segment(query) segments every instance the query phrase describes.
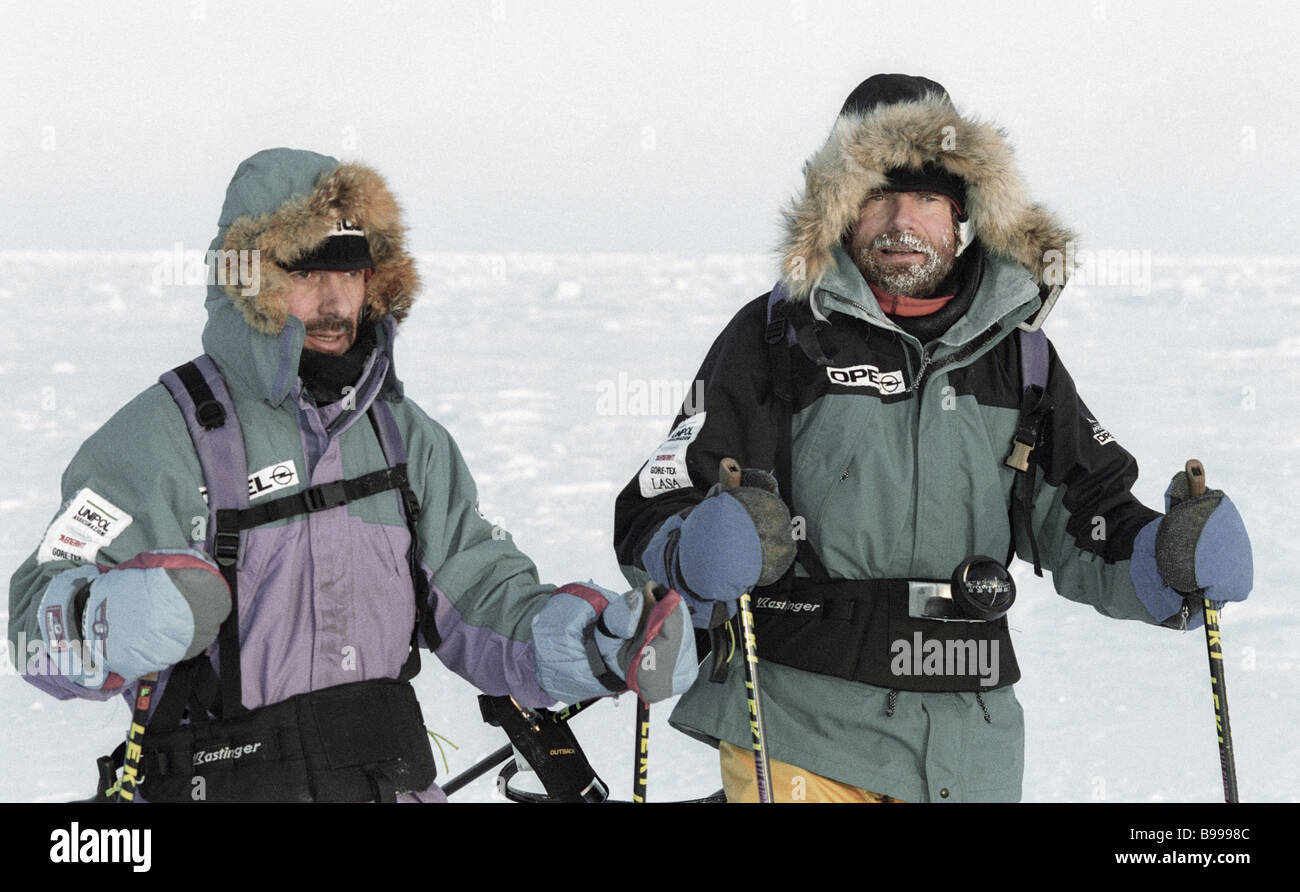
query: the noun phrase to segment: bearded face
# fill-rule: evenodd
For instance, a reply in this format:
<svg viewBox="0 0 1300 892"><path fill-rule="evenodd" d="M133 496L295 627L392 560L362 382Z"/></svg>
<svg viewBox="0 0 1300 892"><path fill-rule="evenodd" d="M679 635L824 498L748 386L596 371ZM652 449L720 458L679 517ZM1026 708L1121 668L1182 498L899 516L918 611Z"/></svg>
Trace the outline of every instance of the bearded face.
<svg viewBox="0 0 1300 892"><path fill-rule="evenodd" d="M880 192L869 195L863 205L851 245L853 259L867 282L893 294L920 299L933 296L938 286L953 269L960 235L953 206L947 198L937 193L925 192Z"/></svg>

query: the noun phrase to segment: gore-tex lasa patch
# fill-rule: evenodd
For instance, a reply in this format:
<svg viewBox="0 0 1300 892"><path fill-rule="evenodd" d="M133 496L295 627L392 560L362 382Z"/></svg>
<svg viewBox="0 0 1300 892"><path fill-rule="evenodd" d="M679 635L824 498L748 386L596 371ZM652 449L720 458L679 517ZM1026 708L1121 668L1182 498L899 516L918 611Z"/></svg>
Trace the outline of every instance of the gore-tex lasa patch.
<svg viewBox="0 0 1300 892"><path fill-rule="evenodd" d="M692 486L686 460L688 447L698 436L706 421L706 412L700 412L683 420L656 449L639 473L639 485L642 497L651 498L664 492Z"/></svg>
<svg viewBox="0 0 1300 892"><path fill-rule="evenodd" d="M38 563L58 561L94 562L99 550L111 544L133 521L132 516L89 488L83 488L73 498L66 509L51 523L38 550L37 557Z"/></svg>

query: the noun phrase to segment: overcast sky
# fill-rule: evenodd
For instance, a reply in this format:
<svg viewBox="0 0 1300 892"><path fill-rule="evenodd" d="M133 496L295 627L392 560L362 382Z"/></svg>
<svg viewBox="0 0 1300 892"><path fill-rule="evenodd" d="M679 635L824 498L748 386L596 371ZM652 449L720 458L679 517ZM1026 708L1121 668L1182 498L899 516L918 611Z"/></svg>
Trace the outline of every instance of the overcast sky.
<svg viewBox="0 0 1300 892"><path fill-rule="evenodd" d="M0 248L158 250L178 241L202 249L212 237L223 191L238 161L260 148L288 144L370 163L386 174L406 209L417 250L767 252L777 243L779 211L799 186L802 162L822 143L845 96L864 77L884 70L926 75L944 84L962 110L996 121L1010 133L1034 197L1057 210L1093 247L1180 253L1296 255L1300 140L1295 4L1286 3L1132 3L1113 0L966 3L894 2L527 2L519 0L413 3L233 3L199 0L158 3L18 3L2 0L0 26L6 45L0 61Z"/></svg>

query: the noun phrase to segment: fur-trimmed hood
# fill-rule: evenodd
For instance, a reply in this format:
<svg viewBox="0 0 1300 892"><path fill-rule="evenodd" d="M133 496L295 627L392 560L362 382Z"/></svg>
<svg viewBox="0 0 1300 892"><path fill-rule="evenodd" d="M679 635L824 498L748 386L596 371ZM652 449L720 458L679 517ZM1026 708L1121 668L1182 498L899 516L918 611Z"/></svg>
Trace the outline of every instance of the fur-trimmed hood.
<svg viewBox="0 0 1300 892"><path fill-rule="evenodd" d="M825 145L805 165L805 189L785 213L786 235L782 249L782 278L790 298L805 302L834 263L831 250L855 227L862 203L869 194L888 185L886 171L896 168L919 168L929 162L962 179L966 185L966 213L975 238L990 252L1010 259L1027 269L1040 285L1063 285L1065 246L1076 236L1044 208L1030 201L1025 184L1014 163L1013 152L1004 131L991 124L959 113L945 92L926 92L918 99L876 105L864 112L847 110L837 120Z"/></svg>
<svg viewBox="0 0 1300 892"><path fill-rule="evenodd" d="M400 210L384 179L369 167L306 151L279 148L260 151L240 164L228 188L214 247L224 252L259 251L259 287L252 293L235 280L224 285L224 292L242 312L251 328L263 334L279 335L288 317L286 296L291 280L282 267L316 248L342 218L358 224L366 233L375 272L366 284L365 305L374 319L390 315L399 323L409 311L420 284L413 260L404 248L405 231Z"/></svg>

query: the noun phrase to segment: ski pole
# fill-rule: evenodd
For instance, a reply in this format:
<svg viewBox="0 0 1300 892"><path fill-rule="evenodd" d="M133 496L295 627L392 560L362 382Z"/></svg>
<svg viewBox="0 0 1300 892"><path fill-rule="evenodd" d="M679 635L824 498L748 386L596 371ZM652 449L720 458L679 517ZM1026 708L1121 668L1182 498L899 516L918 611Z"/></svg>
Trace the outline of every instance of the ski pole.
<svg viewBox="0 0 1300 892"><path fill-rule="evenodd" d="M751 593L746 590L739 600L744 664L744 678L754 758L757 791L759 803L773 803L770 762L767 750L765 728L762 713L757 664L757 650L754 619L751 607ZM725 488L735 488L741 484L742 474L739 462L730 458L724 458L720 465L719 479Z"/></svg>
<svg viewBox="0 0 1300 892"><path fill-rule="evenodd" d="M513 749L513 744L507 743L455 777L442 787L444 794L449 796L488 772L511 756Z"/></svg>
<svg viewBox="0 0 1300 892"><path fill-rule="evenodd" d="M133 801L139 778L142 751L141 744L149 714L152 692L158 678L157 672L147 674L139 679L135 704L124 753L122 776L118 782L114 801L121 803L129 803Z"/></svg>
<svg viewBox="0 0 1300 892"><path fill-rule="evenodd" d="M648 764L649 722L650 716L649 705L638 695L636 699L634 769L632 800L636 803L646 803Z"/></svg>
<svg viewBox="0 0 1300 892"><path fill-rule="evenodd" d="M1201 589L1205 631L1215 712L1221 768L1226 803L1235 803L1239 802L1223 663L1222 643L1219 622L1219 610L1221 605L1206 598ZM1198 460L1190 459L1185 465L1190 497L1202 496L1206 489L1206 479L1203 465Z"/></svg>

